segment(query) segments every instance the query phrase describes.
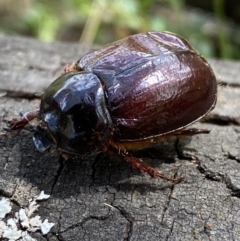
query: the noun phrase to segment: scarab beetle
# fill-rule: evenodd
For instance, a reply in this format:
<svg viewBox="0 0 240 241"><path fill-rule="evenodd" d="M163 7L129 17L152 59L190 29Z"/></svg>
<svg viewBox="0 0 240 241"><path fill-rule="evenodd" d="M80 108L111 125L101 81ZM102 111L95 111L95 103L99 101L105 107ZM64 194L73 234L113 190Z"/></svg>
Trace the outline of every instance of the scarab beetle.
<svg viewBox="0 0 240 241"><path fill-rule="evenodd" d="M159 171L145 164L139 159L128 155L127 151L144 148L170 135L191 135L210 132L208 130L186 129L189 125L203 117L215 107L217 92L217 85L215 76L210 66L204 58L192 48L185 39L175 34L167 32L148 32L130 36L124 39L108 45L101 49L88 53L74 64L65 69L65 73L58 78L47 88L42 96L39 110L26 113L23 117L11 120L6 130L11 131L19 131L32 119L37 118L39 122L33 138L35 145L39 151L43 152L55 149L66 157L73 155L84 157L105 151L116 152L135 167L155 177L159 177L172 181L179 181L183 178L168 178Z"/></svg>

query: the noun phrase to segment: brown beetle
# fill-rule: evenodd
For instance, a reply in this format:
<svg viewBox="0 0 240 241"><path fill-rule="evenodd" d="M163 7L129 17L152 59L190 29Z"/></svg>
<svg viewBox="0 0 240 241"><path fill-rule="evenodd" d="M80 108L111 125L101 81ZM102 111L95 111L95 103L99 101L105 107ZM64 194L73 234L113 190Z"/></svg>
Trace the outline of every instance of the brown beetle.
<svg viewBox="0 0 240 241"><path fill-rule="evenodd" d="M105 151L116 152L135 167L153 176L176 182L181 181L181 177L175 179L166 177L158 170L146 165L139 159L128 155L126 151L145 148L152 144L160 141L168 135L191 135L210 132L206 130L186 129L189 125L203 117L215 107L217 92L217 85L215 76L211 68L205 59L193 49L185 39L172 33L164 32L149 32L130 36L111 44L99 50L86 54L78 62L67 68L66 72L52 83L46 90L41 98L40 111L29 112L21 118L12 120L7 131L19 131L30 121L37 117L39 121L33 139L38 150L43 152L54 149L59 151L64 156L78 155L83 157Z"/></svg>

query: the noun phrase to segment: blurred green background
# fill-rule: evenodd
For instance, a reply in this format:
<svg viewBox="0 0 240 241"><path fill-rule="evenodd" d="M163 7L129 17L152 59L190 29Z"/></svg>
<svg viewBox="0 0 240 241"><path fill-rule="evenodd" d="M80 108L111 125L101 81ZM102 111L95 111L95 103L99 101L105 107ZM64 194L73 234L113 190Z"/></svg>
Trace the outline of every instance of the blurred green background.
<svg viewBox="0 0 240 241"><path fill-rule="evenodd" d="M0 31L7 34L24 35L33 37L45 41L67 41L103 45L132 34L151 30L160 31L169 31L177 33L188 39L193 46L206 57L215 58L240 59L240 0L92 0L12 0L0 0Z"/></svg>

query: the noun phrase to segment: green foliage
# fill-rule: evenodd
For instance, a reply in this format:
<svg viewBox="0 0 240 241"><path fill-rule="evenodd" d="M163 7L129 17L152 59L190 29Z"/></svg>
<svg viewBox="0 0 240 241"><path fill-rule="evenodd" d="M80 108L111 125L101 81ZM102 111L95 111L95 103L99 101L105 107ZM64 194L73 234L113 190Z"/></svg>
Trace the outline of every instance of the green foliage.
<svg viewBox="0 0 240 241"><path fill-rule="evenodd" d="M60 22L54 12L52 12L53 8L46 8L46 5L42 3L38 2L36 2L34 8L30 8L27 13L23 18L23 21L28 28L32 30L33 34L38 38L45 41L54 41L56 37L56 33L59 26Z"/></svg>
<svg viewBox="0 0 240 241"><path fill-rule="evenodd" d="M171 31L180 34L189 40L194 47L206 57L240 58L239 44L240 34L240 30L236 32L236 37L232 41L228 36L230 35L225 23L224 0L211 0L215 11L215 16L199 11L190 10L186 5L184 0L95 0L91 1L87 0L54 0L50 1L46 0L21 0L28 3L18 21L16 21L16 26L12 26L15 31L20 33L27 33L35 37L45 41L53 41L58 40L60 31L68 26L78 26L74 31L82 42L105 44L133 33L155 30L156 31ZM0 22L0 29L6 32L10 32L11 26L3 27Z"/></svg>

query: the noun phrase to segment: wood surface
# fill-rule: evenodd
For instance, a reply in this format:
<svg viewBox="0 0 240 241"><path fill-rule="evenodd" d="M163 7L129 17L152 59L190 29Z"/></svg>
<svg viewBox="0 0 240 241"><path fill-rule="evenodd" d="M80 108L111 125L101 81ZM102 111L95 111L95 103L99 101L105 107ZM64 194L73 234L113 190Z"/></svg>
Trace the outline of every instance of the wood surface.
<svg viewBox="0 0 240 241"><path fill-rule="evenodd" d="M173 184L160 179L154 179L132 168L129 164L119 160L107 154L101 154L95 157L65 161L62 157L40 153L35 149L32 139L34 124L28 127L17 136L5 135L3 131L0 137L0 199L4 197L10 199L13 209L7 218L14 216L14 212L21 207L27 207L29 199L42 191L51 195L49 199L41 202L37 214L55 224L49 233L44 236L38 231L29 234L37 240L62 241L91 240L127 241L150 240L240 240L240 62L209 60L219 81L217 105L205 121L193 126L211 130L210 134L202 134L191 137L179 138L174 137L156 147L134 153L134 155L140 157L147 163L162 170L166 174L170 176L184 176L185 180L179 184ZM66 43L43 43L37 40L20 37L0 35L0 106L1 114L0 129L7 125L7 120L18 116L19 112L38 109L39 103L38 99L6 97L8 91L42 92L52 81L62 73L66 64L77 60L92 48L88 46Z"/></svg>

